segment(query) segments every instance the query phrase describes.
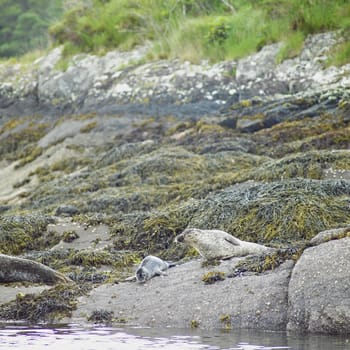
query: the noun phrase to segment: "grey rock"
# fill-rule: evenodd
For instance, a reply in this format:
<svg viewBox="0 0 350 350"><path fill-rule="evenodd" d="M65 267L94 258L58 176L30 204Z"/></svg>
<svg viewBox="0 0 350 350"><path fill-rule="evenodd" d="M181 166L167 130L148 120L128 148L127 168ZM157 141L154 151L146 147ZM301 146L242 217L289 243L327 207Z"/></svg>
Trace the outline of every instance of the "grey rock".
<svg viewBox="0 0 350 350"><path fill-rule="evenodd" d="M89 123L89 121L70 120L66 120L52 129L38 142L38 146L44 148L57 143L65 139L65 138L72 137L79 133L83 126Z"/></svg>
<svg viewBox="0 0 350 350"><path fill-rule="evenodd" d="M226 110L224 119L220 121L220 124L244 132L253 133L262 129L270 128L273 126L282 122L300 120L306 118L313 118L326 113L333 114L340 111L340 105L349 98L350 91L349 86L341 88L326 88L322 90L316 89L300 92L293 95L280 96L272 98L270 97L263 99L255 99L247 101L247 103L238 103Z"/></svg>
<svg viewBox="0 0 350 350"><path fill-rule="evenodd" d="M303 254L296 264L292 274L289 286L288 330L307 332L333 334L346 333L350 333L350 238L344 238L344 239L331 241L305 250Z"/></svg>
<svg viewBox="0 0 350 350"><path fill-rule="evenodd" d="M58 216L72 216L78 214L79 214L79 209L74 206L70 205L60 205L56 210L55 215Z"/></svg>
<svg viewBox="0 0 350 350"><path fill-rule="evenodd" d="M284 330L287 322L287 294L289 277L293 263L289 260L274 271L261 276L250 276L234 278L229 278L209 286L201 280L204 274L214 268L201 268L199 261L193 261L167 270L167 276L154 278L145 284L125 283L103 285L93 290L88 296L81 298L79 304L70 321L77 322L84 320L86 314L90 314L97 309L104 309L112 311L119 316L126 319L127 324L143 326L189 328L192 321L198 322L200 328L224 328L228 326L232 327L269 329L274 330ZM215 267L215 270L228 272L238 260L233 259ZM223 323L223 317L227 320Z"/></svg>
<svg viewBox="0 0 350 350"><path fill-rule="evenodd" d="M8 66L0 63L0 112L7 114L34 114L38 112L49 114L72 112L86 113L95 112L100 114L117 113L140 113L150 115L189 115L196 116L219 113L221 109L239 101L257 96L264 97L280 94L286 95L313 89L324 89L333 84L333 88L350 86L350 66L324 68L321 63L327 58L328 50L342 39L337 33L322 33L307 38L302 53L297 57L278 64L276 59L282 44L275 44L264 47L258 53L237 61L227 61L212 65L207 62L196 64L177 60L151 62L144 64L138 63L146 56L149 46L141 47L129 52L112 51L103 56L81 54L73 57L65 71L57 71L57 64L62 54L62 48L56 48L45 57L40 58L33 64Z"/></svg>
<svg viewBox="0 0 350 350"><path fill-rule="evenodd" d="M241 59L238 63L237 68L236 77L239 82L242 83L255 80L258 78L263 77L274 70L276 66L276 58L283 44L277 43L279 44L274 44L263 47L259 52L246 58Z"/></svg>

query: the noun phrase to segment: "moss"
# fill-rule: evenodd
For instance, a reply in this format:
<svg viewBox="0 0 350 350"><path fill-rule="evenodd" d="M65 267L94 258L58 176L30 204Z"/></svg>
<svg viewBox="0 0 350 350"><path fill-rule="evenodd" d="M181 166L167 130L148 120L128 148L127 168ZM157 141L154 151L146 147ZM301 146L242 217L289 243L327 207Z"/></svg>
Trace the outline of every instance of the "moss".
<svg viewBox="0 0 350 350"><path fill-rule="evenodd" d="M225 278L225 274L224 272L216 271L211 271L207 273L202 277L202 281L206 284L213 284L219 281L223 281Z"/></svg>
<svg viewBox="0 0 350 350"><path fill-rule="evenodd" d="M87 293L88 289L84 286L70 285L60 285L44 291L38 295L28 294L19 296L13 301L2 305L0 312L0 318L13 321L26 321L31 323L46 322L52 322L57 321L65 317L70 317L72 312L76 309L77 299L80 296Z"/></svg>

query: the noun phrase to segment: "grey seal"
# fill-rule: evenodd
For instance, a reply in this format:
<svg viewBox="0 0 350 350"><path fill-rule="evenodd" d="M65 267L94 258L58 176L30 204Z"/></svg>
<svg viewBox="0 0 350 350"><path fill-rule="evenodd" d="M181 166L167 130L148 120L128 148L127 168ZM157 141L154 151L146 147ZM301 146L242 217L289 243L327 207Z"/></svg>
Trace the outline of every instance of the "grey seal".
<svg viewBox="0 0 350 350"><path fill-rule="evenodd" d="M240 257L252 254L258 254L267 253L272 251L275 249L258 244L241 240L224 231L218 230L204 230L193 228L187 228L179 235L175 237L175 242L182 242L191 247L195 248L203 258L208 260L215 259L228 259L234 257Z"/></svg>
<svg viewBox="0 0 350 350"><path fill-rule="evenodd" d="M73 283L70 279L62 274L40 263L30 260L18 257L11 256L3 254L0 254L0 283L24 282L41 283L52 285L58 283Z"/></svg>
<svg viewBox="0 0 350 350"><path fill-rule="evenodd" d="M167 275L164 271L171 267L175 266L175 264L171 262L167 262L155 256L151 255L145 257L140 264L137 269L135 274L137 282L145 282L155 276L163 275Z"/></svg>

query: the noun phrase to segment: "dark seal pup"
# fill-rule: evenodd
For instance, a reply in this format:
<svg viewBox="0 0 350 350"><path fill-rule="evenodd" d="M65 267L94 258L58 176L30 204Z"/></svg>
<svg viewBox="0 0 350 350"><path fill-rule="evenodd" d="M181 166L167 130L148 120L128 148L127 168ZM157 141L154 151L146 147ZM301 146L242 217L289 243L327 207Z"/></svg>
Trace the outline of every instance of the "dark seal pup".
<svg viewBox="0 0 350 350"><path fill-rule="evenodd" d="M175 264L171 262L167 262L157 257L150 255L143 259L136 271L136 280L139 282L143 283L147 281L153 277L156 276L167 275L164 271L171 267L175 266Z"/></svg>

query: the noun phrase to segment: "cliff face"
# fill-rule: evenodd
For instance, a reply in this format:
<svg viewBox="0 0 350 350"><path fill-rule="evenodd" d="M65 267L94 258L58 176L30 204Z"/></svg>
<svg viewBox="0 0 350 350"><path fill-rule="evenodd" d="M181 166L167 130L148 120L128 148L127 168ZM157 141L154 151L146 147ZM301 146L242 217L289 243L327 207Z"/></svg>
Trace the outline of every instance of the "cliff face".
<svg viewBox="0 0 350 350"><path fill-rule="evenodd" d="M207 61L197 65L175 61L143 62L148 48L141 48L129 53L111 52L104 56L79 55L73 58L64 72L55 68L62 54L59 47L30 66L0 64L0 249L0 253L27 257L50 266L76 282L75 286L58 287L11 302L19 291L11 286L2 286L0 318L52 321L64 316L73 322L87 319L105 321L113 314L114 320L131 324L186 327L196 324L205 327L253 327L331 333L349 333L349 294L350 154L350 66L324 68L327 52L339 39L334 32L309 36L299 57L276 64L279 44L265 47L255 55L241 60L210 65ZM252 241L278 248L279 254L232 260L216 266L202 267L195 260L170 270L168 277L152 279L147 285L114 284L133 273L133 265L149 253L171 260L190 259L194 252L174 243L173 238L187 227L224 230L243 240ZM201 278L213 271L224 273L225 280L208 287ZM158 299L163 301L156 313L153 309ZM14 312L21 302L23 313ZM200 308L198 301L204 301L207 308ZM142 303L141 294L150 302ZM77 305L71 302L81 296Z"/></svg>

